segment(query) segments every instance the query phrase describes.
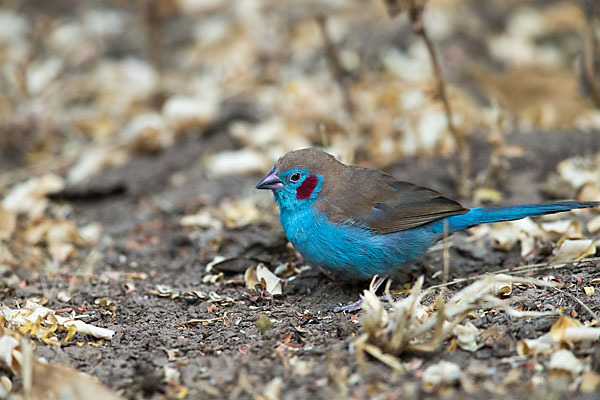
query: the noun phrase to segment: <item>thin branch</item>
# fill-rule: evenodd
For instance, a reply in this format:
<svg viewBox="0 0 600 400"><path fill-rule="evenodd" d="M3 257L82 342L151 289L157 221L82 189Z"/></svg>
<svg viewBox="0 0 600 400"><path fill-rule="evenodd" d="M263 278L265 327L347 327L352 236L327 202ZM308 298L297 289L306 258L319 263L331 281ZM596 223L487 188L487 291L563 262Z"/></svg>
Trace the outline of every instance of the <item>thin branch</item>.
<svg viewBox="0 0 600 400"><path fill-rule="evenodd" d="M462 196L468 196L470 189L470 158L468 145L464 136L456 127L453 122L451 106L446 91L446 86L439 60L433 42L429 36L424 26L423 16L424 10L424 4L418 5L413 0L409 13L412 24L413 31L423 39L429 53L437 83L437 90L443 105L445 113L447 118L449 131L456 141L460 164L459 191Z"/></svg>
<svg viewBox="0 0 600 400"><path fill-rule="evenodd" d="M569 297L574 300L581 305L583 309L584 309L591 315L594 320L589 326L592 326L597 325L600 320L598 316L595 312L576 296L572 294L559 289L560 288L552 287L552 289L553 289L560 293Z"/></svg>
<svg viewBox="0 0 600 400"><path fill-rule="evenodd" d="M570 262L557 264L543 263L527 265L523 265L515 267L502 269L494 271L490 271L486 273L464 278L459 278L447 283L444 283L428 287L429 291L446 286L450 286L483 278L490 275L501 274L517 274L525 272L540 271L546 269L555 270L564 268L568 265L575 266L584 262L593 262L600 261L600 257L593 257L579 260L574 260Z"/></svg>
<svg viewBox="0 0 600 400"><path fill-rule="evenodd" d="M594 65L595 67L595 51L596 43L593 22L593 15L587 15L586 20L586 27L584 33L584 61L583 68L584 78L586 82L592 99L597 107L600 107L600 88L596 79Z"/></svg>
<svg viewBox="0 0 600 400"><path fill-rule="evenodd" d="M354 113L355 109L349 92L349 74L342 65L337 51L326 26L327 21L325 16L319 14L316 18L323 40L329 66L333 73L334 77L341 89L343 94L345 108L351 117Z"/></svg>

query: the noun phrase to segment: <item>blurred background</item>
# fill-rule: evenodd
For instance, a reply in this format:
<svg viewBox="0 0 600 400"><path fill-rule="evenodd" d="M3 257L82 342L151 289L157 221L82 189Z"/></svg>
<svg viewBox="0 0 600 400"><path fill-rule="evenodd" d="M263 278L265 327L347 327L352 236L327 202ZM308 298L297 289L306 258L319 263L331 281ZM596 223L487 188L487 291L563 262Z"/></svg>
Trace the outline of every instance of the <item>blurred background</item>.
<svg viewBox="0 0 600 400"><path fill-rule="evenodd" d="M598 78L598 47L594 40L596 1L428 0L424 17L424 27L439 56L456 133L451 132L424 37L415 32L407 11L411 1L364 1L194 0L66 1L2 1L0 13L0 172L36 165L65 172L68 183L80 183L109 166L124 164L136 152L160 152L186 135L200 136L215 133L229 136L235 144L226 154L206 154L205 167L216 175L268 170L273 161L289 150L315 145L324 146L347 161L366 162L380 167L406 156L432 157L455 154L459 138L481 133L497 140L504 133L546 130L594 132L600 125L598 81L588 84L588 77Z"/></svg>

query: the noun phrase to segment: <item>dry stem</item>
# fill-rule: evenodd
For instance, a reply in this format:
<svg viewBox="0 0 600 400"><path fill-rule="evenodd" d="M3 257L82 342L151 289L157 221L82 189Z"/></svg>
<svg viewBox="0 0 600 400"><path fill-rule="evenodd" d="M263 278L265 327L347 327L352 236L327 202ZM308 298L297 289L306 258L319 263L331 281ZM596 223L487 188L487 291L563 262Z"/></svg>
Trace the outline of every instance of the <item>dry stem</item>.
<svg viewBox="0 0 600 400"><path fill-rule="evenodd" d="M456 141L460 164L459 187L459 191L462 196L468 196L470 192L470 160L468 144L463 133L458 130L453 122L451 106L446 93L446 86L439 60L434 45L425 28L423 20L424 4L418 4L413 0L410 7L409 12L413 30L417 35L421 36L425 43L430 57L437 83L437 90L441 99L447 119L449 131Z"/></svg>

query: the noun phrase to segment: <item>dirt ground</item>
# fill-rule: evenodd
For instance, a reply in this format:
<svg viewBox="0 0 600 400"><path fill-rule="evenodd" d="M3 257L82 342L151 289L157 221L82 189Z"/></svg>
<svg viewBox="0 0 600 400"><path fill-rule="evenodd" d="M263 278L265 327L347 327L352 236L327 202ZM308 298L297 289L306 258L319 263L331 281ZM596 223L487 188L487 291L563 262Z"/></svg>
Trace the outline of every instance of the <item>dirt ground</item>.
<svg viewBox="0 0 600 400"><path fill-rule="evenodd" d="M95 376L127 398L175 398L185 386L188 398L267 398L280 389L281 398L421 398L431 396L421 390L419 380L425 368L442 360L452 361L471 374L473 384L448 388L442 393L454 399L463 397L560 398L573 397L568 379L554 378L532 387L533 376L549 376L533 359L516 356L515 346L518 339L538 337L547 331L556 318L513 319L500 312L470 319L477 328L498 330L495 341L476 352L447 351L448 341L434 354L405 354L399 359L411 368L402 374L371 358L363 369L354 357L351 344L361 330L356 315L330 312L331 307L357 299L364 286L333 282L317 269L306 270L285 284L282 297L274 298L244 288L243 269L258 261L274 267L284 262L300 267L304 262L286 243L273 206L271 223L226 230L219 244L213 243L209 231L181 227L178 219L202 206L250 194L260 176L243 176L213 180L198 163L202 153L224 150L233 146L223 133L207 136L192 136L157 156L139 157L122 167L112 169L83 186L67 188L56 200L72 207L79 224L99 220L109 240L101 241L97 250L103 257L92 262L92 270L77 275L72 273L39 274L26 270L18 272L27 284L0 296L0 300L7 305L33 296L48 297L51 309L73 308L77 313L87 313L86 322L117 331L112 341L96 345L37 346L35 353L51 362L64 363ZM508 136L509 142L525 146L525 156L514 160L504 187L509 188L506 203L541 201L540 187L560 159L600 150L600 134L546 133ZM509 252L495 251L487 240L473 244L465 241L466 235L456 235L451 254L451 279L471 276L523 264L518 247ZM440 160L420 161L406 158L389 169L398 178L437 189L448 196L456 196L446 168L439 168ZM579 315L585 320L592 319L574 299L546 289L523 288L515 289L510 300L525 310L546 310L562 306L566 315ZM600 312L600 295L584 296L578 282L600 277L598 260L550 272L567 286L564 291L581 299L593 312ZM418 264L406 267L405 282L397 282L398 287L425 274L425 286L441 283L442 253L434 250ZM224 265L225 278L213 283L204 283L205 265L218 255L237 259ZM160 284L181 292L192 291L218 294L214 302L207 298L163 297L156 294ZM595 344L575 347L575 355L591 360L592 367L600 372L600 350ZM483 140L474 142L474 166L486 159L491 149ZM176 386L165 379L164 367L174 368L181 377ZM528 263L545 261L552 249L540 247ZM55 294L70 287L74 296L67 302L58 300ZM273 323L270 329L259 329L261 314ZM184 185L172 185L172 175L186 176ZM114 302L114 308L99 306L97 300L107 298ZM449 296L463 286L449 286ZM574 396L592 399L596 394Z"/></svg>

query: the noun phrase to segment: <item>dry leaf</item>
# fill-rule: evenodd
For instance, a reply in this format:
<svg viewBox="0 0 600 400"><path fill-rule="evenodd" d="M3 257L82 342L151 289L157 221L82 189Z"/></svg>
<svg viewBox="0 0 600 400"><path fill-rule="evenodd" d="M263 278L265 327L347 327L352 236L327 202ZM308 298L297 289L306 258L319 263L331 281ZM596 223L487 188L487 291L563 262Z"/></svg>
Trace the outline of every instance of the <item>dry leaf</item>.
<svg viewBox="0 0 600 400"><path fill-rule="evenodd" d="M207 97L189 97L176 95L171 97L163 104L162 113L169 126L177 133L194 129L200 130L216 117L218 109L217 99L213 96Z"/></svg>
<svg viewBox="0 0 600 400"><path fill-rule="evenodd" d="M576 328L581 327L581 323L574 319L564 316L563 316L554 323L551 328L550 333L554 342L559 343L565 342L566 332L568 328Z"/></svg>
<svg viewBox="0 0 600 400"><path fill-rule="evenodd" d="M574 377L577 376L583 370L583 366L580 360L575 357L571 351L567 350L559 350L552 355L549 365L549 369L553 372L557 372L557 371L570 373L569 374Z"/></svg>
<svg viewBox="0 0 600 400"><path fill-rule="evenodd" d="M118 400L122 398L91 376L82 373L69 366L57 364L50 364L44 363L34 360L33 365L33 375L30 400L57 400L61 399L78 400L100 399L107 400Z"/></svg>
<svg viewBox="0 0 600 400"><path fill-rule="evenodd" d="M548 334L543 335L536 339L523 339L518 341L516 346L517 354L521 356L535 356L540 355L547 354L556 349L556 344L552 337L550 333L546 333Z"/></svg>
<svg viewBox="0 0 600 400"><path fill-rule="evenodd" d="M140 115L130 121L121 134L121 139L125 145L138 152L156 152L171 146L174 142L174 134L168 126L160 114L151 113Z"/></svg>
<svg viewBox="0 0 600 400"><path fill-rule="evenodd" d="M422 387L424 391L431 392L441 387L455 385L460 379L461 370L459 365L443 360L438 363L430 366L424 371L422 379Z"/></svg>
<svg viewBox="0 0 600 400"><path fill-rule="evenodd" d="M77 244L81 243L81 239L78 229L74 222L67 220L60 221L54 221L49 224L46 234L46 244L47 242L49 252L55 260L62 262L66 260L70 257L75 254Z"/></svg>
<svg viewBox="0 0 600 400"><path fill-rule="evenodd" d="M223 223L212 215L209 211L202 211L198 213L191 215L186 215L180 219L180 224L185 227L195 227L208 228L218 230L222 230L223 226Z"/></svg>
<svg viewBox="0 0 600 400"><path fill-rule="evenodd" d="M0 241L3 240L10 239L12 235L15 230L17 221L17 213L6 210L0 205Z"/></svg>
<svg viewBox="0 0 600 400"><path fill-rule="evenodd" d="M574 260L578 260L587 256L595 253L596 249L594 241L591 239L577 239L573 240L567 239L562 242L556 255L551 261L553 263L560 263Z"/></svg>
<svg viewBox="0 0 600 400"><path fill-rule="evenodd" d="M583 374L580 387L580 391L584 393L589 393L596 392L600 387L600 374L592 370L588 370Z"/></svg>
<svg viewBox="0 0 600 400"><path fill-rule="evenodd" d="M512 286L509 275L501 274L497 274L496 276L499 280L493 284L493 291L496 295L509 296L512 292ZM507 279L504 281L501 279Z"/></svg>
<svg viewBox="0 0 600 400"><path fill-rule="evenodd" d="M464 325L458 325L454 328L453 333L456 337L457 343L460 348L466 351L474 352L482 347L484 345L478 343L480 336L481 331L471 323L469 322Z"/></svg>
<svg viewBox="0 0 600 400"><path fill-rule="evenodd" d="M584 286L583 289L587 297L588 296L592 296L594 293L594 287L588 286Z"/></svg>
<svg viewBox="0 0 600 400"><path fill-rule="evenodd" d="M593 234L594 234L600 231L600 216L597 216L588 222L588 223L586 227L589 232Z"/></svg>
<svg viewBox="0 0 600 400"><path fill-rule="evenodd" d="M6 366L16 371L18 366L14 358L14 350L19 347L19 340L9 334L8 330L3 330L2 335L0 338L0 361Z"/></svg>
<svg viewBox="0 0 600 400"><path fill-rule="evenodd" d="M564 160L557 165L558 172L563 179L573 185L576 190L587 183L595 183L600 182L600 167L598 163L600 160L600 155L593 158L598 158L594 160L591 158L576 157Z"/></svg>
<svg viewBox="0 0 600 400"><path fill-rule="evenodd" d="M282 295L281 279L275 275L265 266L261 263L255 267L251 267L246 270L244 277L247 288L253 289L260 283L271 295Z"/></svg>
<svg viewBox="0 0 600 400"><path fill-rule="evenodd" d="M220 210L222 210L224 217L226 226L231 229L245 226L254 223L259 223L265 220L264 214L259 211L254 203L251 200L246 199L238 201L223 201L220 205Z"/></svg>
<svg viewBox="0 0 600 400"><path fill-rule="evenodd" d="M261 153L250 149L241 149L243 150L227 151L213 155L206 160L206 167L210 173L217 176L231 174L245 174L254 172L258 172L262 173L271 167L269 160Z"/></svg>
<svg viewBox="0 0 600 400"><path fill-rule="evenodd" d="M600 201L600 182L594 182L588 182L583 185L579 191L577 198L578 201ZM599 159L600 161L600 156Z"/></svg>
<svg viewBox="0 0 600 400"><path fill-rule="evenodd" d="M86 181L103 170L110 167L122 165L130 158L125 150L119 148L103 147L93 147L83 152L77 162L67 173L67 181L71 184L79 184Z"/></svg>
<svg viewBox="0 0 600 400"><path fill-rule="evenodd" d="M64 189L65 183L61 177L50 173L46 173L40 177L34 177L24 182L14 186L2 202L2 206L5 210L21 214L26 214L31 218L42 216L48 204L48 200L44 197L49 194L58 192Z"/></svg>
<svg viewBox="0 0 600 400"><path fill-rule="evenodd" d="M58 326L68 331L70 327L74 327L75 331L103 339L111 340L115 332L109 329L97 327L86 323L82 321L64 317L55 314L54 311L43 306L28 300L23 308L13 309L3 306L0 313L4 318L6 324L17 327L22 333L27 332L31 335L47 343L58 344L57 338L54 332Z"/></svg>

